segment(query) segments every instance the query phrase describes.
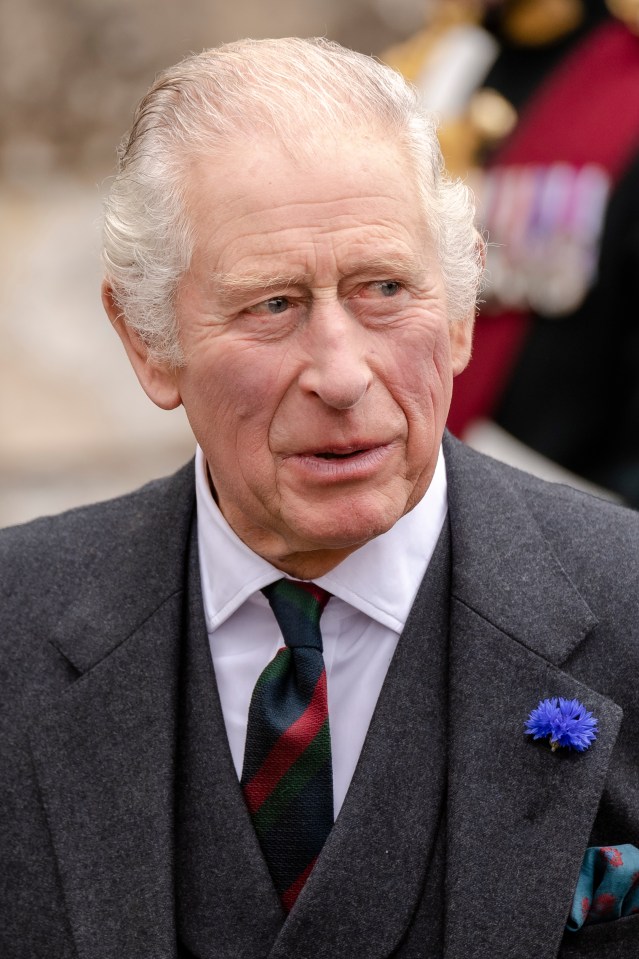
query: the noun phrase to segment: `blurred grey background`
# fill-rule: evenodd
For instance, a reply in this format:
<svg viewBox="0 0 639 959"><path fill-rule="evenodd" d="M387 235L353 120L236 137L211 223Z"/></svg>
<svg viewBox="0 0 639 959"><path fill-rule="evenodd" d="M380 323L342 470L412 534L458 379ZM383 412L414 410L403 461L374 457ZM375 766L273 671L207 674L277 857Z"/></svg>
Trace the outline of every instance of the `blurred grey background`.
<svg viewBox="0 0 639 959"><path fill-rule="evenodd" d="M183 463L193 452L193 441L181 410L169 414L156 409L140 390L117 339L101 309L99 245L101 197L114 167L116 145L129 125L133 106L159 70L190 52L244 36L324 35L367 53L378 54L423 26L432 4L424 0L255 0L1 0L0 19L0 526L126 491Z"/></svg>

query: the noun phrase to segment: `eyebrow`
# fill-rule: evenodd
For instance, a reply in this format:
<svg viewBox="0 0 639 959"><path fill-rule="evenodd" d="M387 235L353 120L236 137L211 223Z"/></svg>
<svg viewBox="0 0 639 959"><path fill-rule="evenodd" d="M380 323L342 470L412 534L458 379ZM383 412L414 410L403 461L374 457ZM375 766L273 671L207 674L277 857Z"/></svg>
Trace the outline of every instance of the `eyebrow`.
<svg viewBox="0 0 639 959"><path fill-rule="evenodd" d="M312 277L310 273L291 274L264 272L238 274L228 273L218 273L211 279L216 295L238 299L250 296L258 291L265 292L275 289L285 291L291 288L312 287ZM424 258L416 254L399 253L395 251L389 251L388 255L373 255L346 265L347 269L340 274L340 279L350 276L361 276L393 279L416 274L425 269Z"/></svg>
<svg viewBox="0 0 639 959"><path fill-rule="evenodd" d="M282 274L264 273L244 274L238 275L229 273L219 274L213 276L213 287L217 295L231 297L239 299L259 291L267 292L272 289L286 289L293 287L305 286L309 284L311 277L307 274L288 275Z"/></svg>

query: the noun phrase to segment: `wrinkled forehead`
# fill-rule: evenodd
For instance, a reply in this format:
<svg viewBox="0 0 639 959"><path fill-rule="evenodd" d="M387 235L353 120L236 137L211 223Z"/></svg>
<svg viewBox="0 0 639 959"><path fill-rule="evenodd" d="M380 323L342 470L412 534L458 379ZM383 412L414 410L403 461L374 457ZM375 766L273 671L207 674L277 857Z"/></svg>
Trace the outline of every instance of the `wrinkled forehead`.
<svg viewBox="0 0 639 959"><path fill-rule="evenodd" d="M390 275L395 271L410 278L438 272L438 259L409 163L394 143L371 137L345 143L333 137L317 141L315 151L286 151L279 142L262 138L249 146L241 142L222 158L201 157L191 168L188 201L194 247L190 274L209 284L221 276L241 288L266 281L311 286L326 282L327 287L345 277L369 273Z"/></svg>
<svg viewBox="0 0 639 959"><path fill-rule="evenodd" d="M369 211L382 205L389 224L395 219L403 222L409 217L414 225L420 218L427 229L428 217L422 199L418 177L407 151L380 131L364 127L352 133L332 131L324 136L314 129L291 144L269 134L261 133L249 139L238 138L214 156L203 150L192 157L187 180L187 199L190 216L202 225L207 222L211 229L231 216L241 231L244 220L246 230L251 230L251 219L256 213L270 218L274 223L283 219L302 226L307 219L321 228L324 219L332 220L346 214L366 220Z"/></svg>
<svg viewBox="0 0 639 959"><path fill-rule="evenodd" d="M269 130L252 129L250 136L240 135L214 150L196 149L191 153L184 180L188 211L198 214L203 202L209 202L212 212L231 202L235 203L238 213L245 214L268 205L274 200L286 200L291 208L296 204L312 206L319 202L364 198L372 194L384 194L386 184L391 194L401 180L402 199L428 220L423 184L412 155L406 145L379 128L368 126L323 131L315 127L300 127L295 138L285 139Z"/></svg>

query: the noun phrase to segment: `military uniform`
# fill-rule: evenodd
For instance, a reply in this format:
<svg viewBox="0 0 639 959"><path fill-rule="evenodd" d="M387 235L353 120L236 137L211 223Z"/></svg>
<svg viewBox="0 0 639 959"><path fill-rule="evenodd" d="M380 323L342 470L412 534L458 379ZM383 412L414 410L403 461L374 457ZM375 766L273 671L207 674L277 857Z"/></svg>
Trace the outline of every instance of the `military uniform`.
<svg viewBox="0 0 639 959"><path fill-rule="evenodd" d="M467 173L478 195L478 224L487 236L489 288L477 324L474 362L458 379L448 426L462 436L476 419L489 416L517 439L573 472L620 494L628 502L639 507L639 35L639 3L592 0L540 0L533 8L528 0L513 0L487 9L479 21L476 3L443 4L440 23L423 34L421 62L415 45L389 51L388 60L411 74L428 104L443 117L442 146L452 172ZM626 17L627 23L613 16L612 8Z"/></svg>

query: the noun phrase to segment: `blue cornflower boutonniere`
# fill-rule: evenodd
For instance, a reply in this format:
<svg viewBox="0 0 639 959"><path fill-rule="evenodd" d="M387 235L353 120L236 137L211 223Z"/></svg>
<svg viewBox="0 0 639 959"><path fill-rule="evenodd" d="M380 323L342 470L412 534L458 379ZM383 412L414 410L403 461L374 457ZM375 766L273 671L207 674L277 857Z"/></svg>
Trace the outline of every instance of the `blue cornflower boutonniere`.
<svg viewBox="0 0 639 959"><path fill-rule="evenodd" d="M577 699L570 700L559 697L541 700L538 707L532 710L525 725L525 733L536 739L549 737L552 752L563 746L581 752L589 748L598 733L597 719Z"/></svg>

